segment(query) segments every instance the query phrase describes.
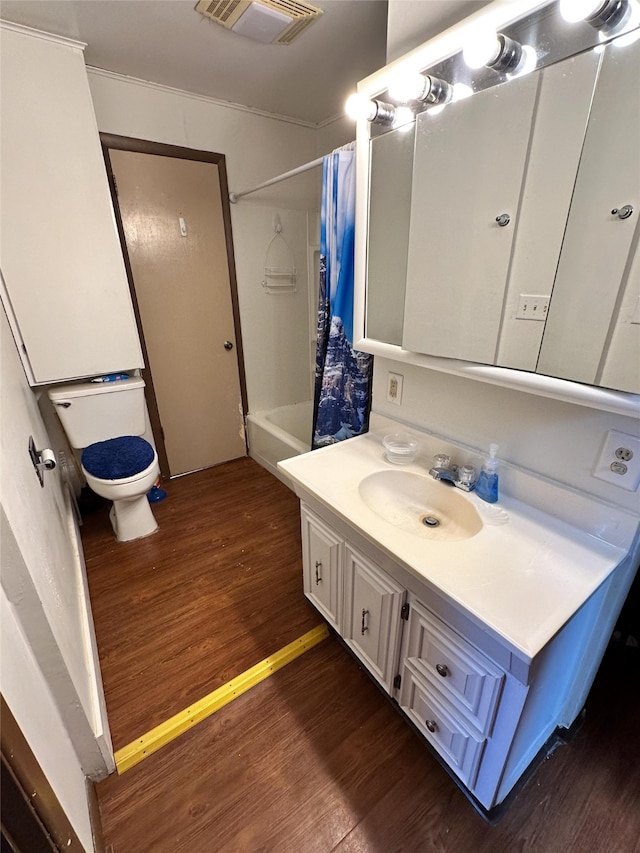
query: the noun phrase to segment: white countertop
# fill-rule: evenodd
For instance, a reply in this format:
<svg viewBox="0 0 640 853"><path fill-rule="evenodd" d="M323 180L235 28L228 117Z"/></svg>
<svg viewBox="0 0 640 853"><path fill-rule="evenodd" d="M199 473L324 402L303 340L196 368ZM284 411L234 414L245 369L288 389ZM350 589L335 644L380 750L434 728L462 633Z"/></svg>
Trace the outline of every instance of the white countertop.
<svg viewBox="0 0 640 853"><path fill-rule="evenodd" d="M487 504L472 493L456 492L475 506L483 519L483 529L469 538L456 541L431 541L398 528L367 507L359 495L359 484L368 474L385 469L402 470L428 476L428 456L422 455L411 465L399 466L387 462L380 439L387 433L401 428L395 422L378 416L370 433L278 463L280 468L290 477L299 496L310 495L356 529L398 563L470 613L528 659L532 659L605 580L625 556L626 549L502 493L498 504ZM551 507L559 500L557 487L550 492ZM415 430L402 428L426 441L434 441ZM545 485L536 484L538 497ZM436 483L443 489L452 487Z"/></svg>

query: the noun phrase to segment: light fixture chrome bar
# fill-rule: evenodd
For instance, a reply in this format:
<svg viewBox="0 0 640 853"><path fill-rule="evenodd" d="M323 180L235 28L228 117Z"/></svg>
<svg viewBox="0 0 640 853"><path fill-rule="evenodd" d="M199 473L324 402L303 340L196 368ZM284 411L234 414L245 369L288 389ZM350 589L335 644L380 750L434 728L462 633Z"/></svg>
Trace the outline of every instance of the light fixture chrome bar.
<svg viewBox="0 0 640 853"><path fill-rule="evenodd" d="M522 46L516 41L501 33L497 33L497 40L500 47L495 58L485 64L490 68L499 72L514 70L519 64L522 58L523 52Z"/></svg>

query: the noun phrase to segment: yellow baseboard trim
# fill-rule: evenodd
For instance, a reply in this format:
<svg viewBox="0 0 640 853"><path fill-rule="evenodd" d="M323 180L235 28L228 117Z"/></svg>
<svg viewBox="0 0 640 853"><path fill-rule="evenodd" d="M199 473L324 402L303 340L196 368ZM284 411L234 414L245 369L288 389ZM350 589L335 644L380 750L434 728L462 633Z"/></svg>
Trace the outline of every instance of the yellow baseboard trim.
<svg viewBox="0 0 640 853"><path fill-rule="evenodd" d="M322 624L308 632L187 708L115 752L115 761L118 774L122 774L236 698L319 643L329 635L326 625Z"/></svg>

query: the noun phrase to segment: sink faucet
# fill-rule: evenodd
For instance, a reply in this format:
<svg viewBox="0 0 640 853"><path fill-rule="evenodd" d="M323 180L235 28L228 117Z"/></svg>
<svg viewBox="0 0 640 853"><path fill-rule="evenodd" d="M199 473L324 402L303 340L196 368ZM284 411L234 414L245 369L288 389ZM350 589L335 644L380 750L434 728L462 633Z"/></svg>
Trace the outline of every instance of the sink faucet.
<svg viewBox="0 0 640 853"><path fill-rule="evenodd" d="M446 454L437 454L434 458L434 463L428 473L435 479L449 483L460 489L467 491L471 491L475 488L476 476L476 472L474 467L469 465L461 466L451 462L450 457Z"/></svg>

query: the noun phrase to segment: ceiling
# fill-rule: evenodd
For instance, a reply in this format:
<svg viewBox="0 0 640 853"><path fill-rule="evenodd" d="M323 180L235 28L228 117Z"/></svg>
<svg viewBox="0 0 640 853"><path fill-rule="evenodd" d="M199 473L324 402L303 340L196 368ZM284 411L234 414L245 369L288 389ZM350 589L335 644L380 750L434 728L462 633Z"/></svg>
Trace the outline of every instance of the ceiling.
<svg viewBox="0 0 640 853"><path fill-rule="evenodd" d="M342 113L344 102L357 82L386 64L387 0L312 0L312 4L325 13L290 46L259 43L231 32L195 11L196 0L2 0L0 14L3 19L86 42L85 58L87 65L245 106L312 125L320 125ZM392 0L402 6L421 6L420 14L436 32L439 19L446 20L457 0L423 0L419 3Z"/></svg>

